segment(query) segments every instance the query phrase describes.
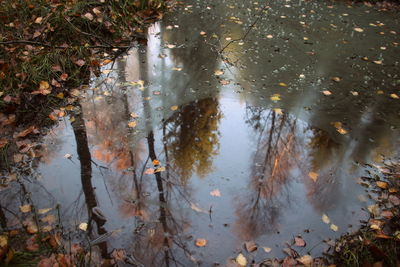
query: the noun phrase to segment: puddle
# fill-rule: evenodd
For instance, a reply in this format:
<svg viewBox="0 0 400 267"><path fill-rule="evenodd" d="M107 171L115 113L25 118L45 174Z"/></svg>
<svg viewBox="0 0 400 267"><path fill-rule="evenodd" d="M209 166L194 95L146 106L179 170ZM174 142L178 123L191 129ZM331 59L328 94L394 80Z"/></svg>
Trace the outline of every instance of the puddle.
<svg viewBox="0 0 400 267"><path fill-rule="evenodd" d="M397 33L399 18L389 13L378 12L366 7L350 7L340 4L331 5L318 2L288 1L266 7L263 2L211 1L193 1L175 11L149 29L147 47L132 48L128 55L105 67L100 77L94 77L87 91L83 93L72 124L68 119L59 123L44 140L47 150L29 187L34 202L44 207L60 204L63 223L67 229L88 221L92 244L97 244L104 255L116 248L123 248L144 266L192 265L197 261L209 266L215 263L225 264L226 260L243 251L244 241L255 241L259 247L256 253L245 256L257 262L267 257L283 257L283 248L300 234L307 246L295 249L301 254L321 255L327 247L323 240L333 239L357 227L367 214L361 210L369 205L364 190L357 182L359 177L365 175L364 163L374 164L397 154L399 117L397 96L400 82L398 71L399 50ZM196 247L196 239L207 239L205 247ZM324 214L331 220L327 225L321 218ZM271 248L270 253L265 252L262 247ZM245 36L244 41L231 42Z"/></svg>

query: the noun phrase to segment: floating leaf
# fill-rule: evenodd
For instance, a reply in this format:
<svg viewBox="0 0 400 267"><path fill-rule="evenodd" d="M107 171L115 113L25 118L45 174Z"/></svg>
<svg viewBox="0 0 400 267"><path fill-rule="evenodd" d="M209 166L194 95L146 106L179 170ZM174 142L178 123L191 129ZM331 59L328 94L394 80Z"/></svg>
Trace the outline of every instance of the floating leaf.
<svg viewBox="0 0 400 267"><path fill-rule="evenodd" d="M287 83L281 82L280 81L279 86L286 87L289 85L285 84Z"/></svg>
<svg viewBox="0 0 400 267"><path fill-rule="evenodd" d="M154 170L154 173L165 171L167 169L163 166L159 167Z"/></svg>
<svg viewBox="0 0 400 267"><path fill-rule="evenodd" d="M329 224L330 222L330 221L329 217L325 214L322 215L322 220L325 224Z"/></svg>
<svg viewBox="0 0 400 267"><path fill-rule="evenodd" d="M354 31L359 32L363 32L364 30L362 28L356 27L355 26Z"/></svg>
<svg viewBox="0 0 400 267"><path fill-rule="evenodd" d="M318 177L318 173L314 172L309 172L308 176L315 182L316 182Z"/></svg>
<svg viewBox="0 0 400 267"><path fill-rule="evenodd" d="M78 228L83 231L86 231L88 227L88 224L84 222L80 224L79 224Z"/></svg>
<svg viewBox="0 0 400 267"><path fill-rule="evenodd" d="M239 253L235 260L237 264L239 264L241 266L246 266L247 264L247 260L244 255L240 253L240 255Z"/></svg>
<svg viewBox="0 0 400 267"><path fill-rule="evenodd" d="M147 175L154 174L154 169L153 168L149 168L145 170L144 174L149 174Z"/></svg>
<svg viewBox="0 0 400 267"><path fill-rule="evenodd" d="M269 98L273 101L277 101L281 100L280 95L281 94L274 94Z"/></svg>
<svg viewBox="0 0 400 267"><path fill-rule="evenodd" d="M263 249L266 253L269 253L273 250L269 247L262 247Z"/></svg>
<svg viewBox="0 0 400 267"><path fill-rule="evenodd" d="M208 214L208 211L204 209L200 208L200 207L193 203L191 203L191 209L197 212L206 213Z"/></svg>
<svg viewBox="0 0 400 267"><path fill-rule="evenodd" d="M137 122L136 121L132 121L128 123L128 127L133 128L137 125Z"/></svg>
<svg viewBox="0 0 400 267"><path fill-rule="evenodd" d="M224 74L224 71L220 70L216 70L214 73L214 75L219 76Z"/></svg>
<svg viewBox="0 0 400 267"><path fill-rule="evenodd" d="M72 157L72 155L67 153L67 154L64 155L64 158L69 159L73 158Z"/></svg>
<svg viewBox="0 0 400 267"><path fill-rule="evenodd" d="M329 90L325 90L321 92L323 93L323 94L327 96L331 95L332 94Z"/></svg>
<svg viewBox="0 0 400 267"><path fill-rule="evenodd" d="M178 106L176 105L174 105L169 108L173 111L174 111L178 109Z"/></svg>
<svg viewBox="0 0 400 267"><path fill-rule="evenodd" d="M207 245L206 244L209 242L205 239L196 239L195 244L195 245L199 247L203 247Z"/></svg>
<svg viewBox="0 0 400 267"><path fill-rule="evenodd" d="M280 108L274 108L273 111L277 114L282 115L283 113L282 109Z"/></svg>
<svg viewBox="0 0 400 267"><path fill-rule="evenodd" d="M331 224L330 227L330 229L336 232L337 230L338 232L338 226L334 225L336 224Z"/></svg>
<svg viewBox="0 0 400 267"><path fill-rule="evenodd" d="M24 213L30 212L31 210L31 205L29 204L24 205L20 206L20 211Z"/></svg>
<svg viewBox="0 0 400 267"><path fill-rule="evenodd" d="M256 250L257 250L257 246L255 242L253 241L247 241L246 243L245 241L245 246L246 250L250 253Z"/></svg>
<svg viewBox="0 0 400 267"><path fill-rule="evenodd" d="M386 182L381 181L377 181L376 184L377 186L383 189L389 188L388 187L388 183Z"/></svg>
<svg viewBox="0 0 400 267"><path fill-rule="evenodd" d="M211 196L220 197L221 195L220 191L217 189L216 189L210 192L210 194Z"/></svg>
<svg viewBox="0 0 400 267"><path fill-rule="evenodd" d="M302 247L306 246L306 242L300 237L295 237L294 242L295 240L295 245L301 247Z"/></svg>
<svg viewBox="0 0 400 267"><path fill-rule="evenodd" d="M160 165L160 161L159 161L156 159L152 161L153 165L156 165L154 166L159 165Z"/></svg>

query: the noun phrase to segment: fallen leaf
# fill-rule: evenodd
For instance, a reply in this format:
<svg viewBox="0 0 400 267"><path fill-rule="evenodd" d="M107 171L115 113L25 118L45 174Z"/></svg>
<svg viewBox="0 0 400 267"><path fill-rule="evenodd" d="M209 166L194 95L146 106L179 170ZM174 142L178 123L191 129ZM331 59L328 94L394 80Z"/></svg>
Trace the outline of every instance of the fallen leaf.
<svg viewBox="0 0 400 267"><path fill-rule="evenodd" d="M376 60L374 61L372 62L379 65L382 64L382 61L380 60Z"/></svg>
<svg viewBox="0 0 400 267"><path fill-rule="evenodd" d="M318 173L314 172L309 172L308 176L315 182L316 182L318 177Z"/></svg>
<svg viewBox="0 0 400 267"><path fill-rule="evenodd" d="M72 157L72 155L67 153L67 155L66 153L63 157L67 159L71 159Z"/></svg>
<svg viewBox="0 0 400 267"><path fill-rule="evenodd" d="M375 204L374 205L370 205L367 207L368 211L376 217L377 216L379 216L380 212L380 210L379 205Z"/></svg>
<svg viewBox="0 0 400 267"><path fill-rule="evenodd" d="M283 115L283 110L280 108L274 108L273 110L276 114Z"/></svg>
<svg viewBox="0 0 400 267"><path fill-rule="evenodd" d="M206 213L208 214L209 212L206 210L200 207L193 203L191 203L191 209L197 212Z"/></svg>
<svg viewBox="0 0 400 267"><path fill-rule="evenodd" d="M219 82L223 85L229 85L230 83L230 81L228 80L222 80Z"/></svg>
<svg viewBox="0 0 400 267"><path fill-rule="evenodd" d="M354 31L359 32L363 32L364 30L362 28L356 27L355 26Z"/></svg>
<svg viewBox="0 0 400 267"><path fill-rule="evenodd" d="M5 235L0 235L0 247L2 248L6 248L8 245L8 237Z"/></svg>
<svg viewBox="0 0 400 267"><path fill-rule="evenodd" d="M200 35L204 36L202 35L206 35L206 32L202 31L201 30Z"/></svg>
<svg viewBox="0 0 400 267"><path fill-rule="evenodd" d="M20 211L24 213L30 212L31 210L31 205L29 204L24 205L20 206Z"/></svg>
<svg viewBox="0 0 400 267"><path fill-rule="evenodd" d="M125 261L125 260L127 256L125 250L120 248L121 249L114 249L111 255L115 260L120 261Z"/></svg>
<svg viewBox="0 0 400 267"><path fill-rule="evenodd" d="M269 247L262 247L263 249L266 253L269 253L273 250Z"/></svg>
<svg viewBox="0 0 400 267"><path fill-rule="evenodd" d="M35 23L37 24L41 24L43 20L43 17L38 17L35 19Z"/></svg>
<svg viewBox="0 0 400 267"><path fill-rule="evenodd" d="M154 173L163 172L161 171L166 171L166 168L163 166L159 167L154 170Z"/></svg>
<svg viewBox="0 0 400 267"><path fill-rule="evenodd" d="M274 94L269 98L273 101L277 101L281 100L280 95L281 94Z"/></svg>
<svg viewBox="0 0 400 267"><path fill-rule="evenodd" d="M153 168L149 168L145 170L144 174L149 174L147 175L154 174L154 169Z"/></svg>
<svg viewBox="0 0 400 267"><path fill-rule="evenodd" d="M80 224L79 224L78 228L83 231L86 231L88 227L88 224L84 222Z"/></svg>
<svg viewBox="0 0 400 267"><path fill-rule="evenodd" d="M26 241L26 249L31 252L38 251L39 249L39 244L37 242L37 236L35 235L31 237Z"/></svg>
<svg viewBox="0 0 400 267"><path fill-rule="evenodd" d="M267 37L265 38L272 39L273 37L273 35L269 34L265 36Z"/></svg>
<svg viewBox="0 0 400 267"><path fill-rule="evenodd" d="M301 257L296 259L299 262L306 266L312 266L313 262L313 258L309 255L305 255Z"/></svg>
<svg viewBox="0 0 400 267"><path fill-rule="evenodd" d="M323 94L327 96L331 95L332 94L329 90L325 90L321 92L323 93Z"/></svg>
<svg viewBox="0 0 400 267"><path fill-rule="evenodd" d="M136 113L132 112L131 114L130 112L130 116L133 118L137 118L140 116Z"/></svg>
<svg viewBox="0 0 400 267"><path fill-rule="evenodd" d="M40 214L45 214L51 210L53 209L51 208L47 208L43 209L39 209L38 212Z"/></svg>
<svg viewBox="0 0 400 267"><path fill-rule="evenodd" d="M182 71L182 68L180 67L173 67L172 70L177 71Z"/></svg>
<svg viewBox="0 0 400 267"><path fill-rule="evenodd" d="M295 237L294 242L295 240L295 245L301 247L302 247L306 246L306 242L300 237Z"/></svg>
<svg viewBox="0 0 400 267"><path fill-rule="evenodd" d="M160 165L160 161L159 161L156 159L152 161L153 165L156 165L154 166L159 165Z"/></svg>
<svg viewBox="0 0 400 267"><path fill-rule="evenodd" d="M247 264L247 260L243 254L242 253L238 254L238 255L235 260L237 264L239 264L241 266L246 266Z"/></svg>
<svg viewBox="0 0 400 267"><path fill-rule="evenodd" d="M46 216L41 219L41 221L45 222L49 224L54 224L52 223L56 222L56 219L54 215L49 214L49 215Z"/></svg>
<svg viewBox="0 0 400 267"><path fill-rule="evenodd" d="M196 239L195 244L195 245L199 247L203 247L206 246L206 245L208 241L205 239Z"/></svg>
<svg viewBox="0 0 400 267"><path fill-rule="evenodd" d="M128 123L128 127L133 128L137 125L137 122L136 121L132 121Z"/></svg>
<svg viewBox="0 0 400 267"><path fill-rule="evenodd" d="M171 49L176 47L176 45L170 44L168 44L167 47Z"/></svg>
<svg viewBox="0 0 400 267"><path fill-rule="evenodd" d="M210 192L210 194L211 196L220 197L221 195L220 191L217 189L216 189Z"/></svg>
<svg viewBox="0 0 400 267"><path fill-rule="evenodd" d="M336 232L337 230L338 232L338 226L334 225L336 224L331 224L330 227L330 229Z"/></svg>
<svg viewBox="0 0 400 267"><path fill-rule="evenodd" d="M257 246L255 242L253 241L247 241L246 243L245 241L245 246L246 250L250 253L256 250L257 250Z"/></svg>
<svg viewBox="0 0 400 267"><path fill-rule="evenodd" d="M93 20L94 18L92 14L91 13L87 13L83 16L89 20Z"/></svg>
<svg viewBox="0 0 400 267"><path fill-rule="evenodd" d="M340 82L341 80L341 78L339 77L332 77L331 79L336 82Z"/></svg>
<svg viewBox="0 0 400 267"><path fill-rule="evenodd" d="M173 111L174 111L178 109L178 106L176 105L174 105L169 108Z"/></svg>
<svg viewBox="0 0 400 267"><path fill-rule="evenodd" d="M376 184L379 188L386 189L388 188L388 183L386 182L381 181L377 181Z"/></svg>
<svg viewBox="0 0 400 267"><path fill-rule="evenodd" d="M330 222L330 221L329 217L325 214L322 215L322 220L325 224L329 224Z"/></svg>
<svg viewBox="0 0 400 267"><path fill-rule="evenodd" d="M279 86L286 87L289 85L285 84L287 83L281 82L280 81Z"/></svg>
<svg viewBox="0 0 400 267"><path fill-rule="evenodd" d="M397 94L393 93L389 95L391 96L390 97L394 99L399 99L399 96Z"/></svg>
<svg viewBox="0 0 400 267"><path fill-rule="evenodd" d="M216 70L214 73L214 75L219 76L224 74L224 71L220 70Z"/></svg>
<svg viewBox="0 0 400 267"><path fill-rule="evenodd" d="M85 65L87 63L82 59L78 59L80 60L76 60L74 63L79 66L81 67Z"/></svg>

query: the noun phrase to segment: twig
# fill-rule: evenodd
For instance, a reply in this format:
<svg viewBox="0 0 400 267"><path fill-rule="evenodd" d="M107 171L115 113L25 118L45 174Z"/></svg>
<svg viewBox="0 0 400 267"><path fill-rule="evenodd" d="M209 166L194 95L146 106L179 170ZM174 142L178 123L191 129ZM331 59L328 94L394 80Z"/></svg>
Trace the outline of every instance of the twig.
<svg viewBox="0 0 400 267"><path fill-rule="evenodd" d="M229 42L218 52L222 53L231 43L238 41L244 41L250 32L262 16L262 12L268 8L270 7L267 5L265 5L261 10L259 13L259 14L255 20L249 27L246 32L242 37L238 39L234 39Z"/></svg>

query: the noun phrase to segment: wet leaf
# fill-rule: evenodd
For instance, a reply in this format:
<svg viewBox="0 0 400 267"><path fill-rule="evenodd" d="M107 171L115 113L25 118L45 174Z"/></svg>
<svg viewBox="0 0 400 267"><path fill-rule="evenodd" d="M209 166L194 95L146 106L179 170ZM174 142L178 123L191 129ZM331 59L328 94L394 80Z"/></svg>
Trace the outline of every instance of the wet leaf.
<svg viewBox="0 0 400 267"><path fill-rule="evenodd" d="M79 66L81 67L85 65L87 63L82 59L78 59L80 60L76 60L74 63Z"/></svg>
<svg viewBox="0 0 400 267"><path fill-rule="evenodd" d="M250 253L256 250L257 250L257 246L255 242L253 241L247 241L246 243L245 241L245 246L246 250Z"/></svg>
<svg viewBox="0 0 400 267"><path fill-rule="evenodd" d="M280 108L274 108L273 110L276 114L283 115L283 110Z"/></svg>
<svg viewBox="0 0 400 267"><path fill-rule="evenodd" d="M217 189L216 189L210 192L210 194L211 196L220 197L221 195L220 191Z"/></svg>
<svg viewBox="0 0 400 267"><path fill-rule="evenodd" d="M173 111L174 111L178 109L178 106L176 105L174 105L169 108Z"/></svg>
<svg viewBox="0 0 400 267"><path fill-rule="evenodd" d="M78 228L83 231L86 231L88 227L88 224L84 222L80 224L79 224Z"/></svg>
<svg viewBox="0 0 400 267"><path fill-rule="evenodd" d="M172 70L177 71L182 71L182 68L180 67L173 67Z"/></svg>
<svg viewBox="0 0 400 267"><path fill-rule="evenodd" d="M363 32L364 30L362 28L356 27L355 26L354 31L359 32Z"/></svg>
<svg viewBox="0 0 400 267"><path fill-rule="evenodd" d="M161 162L156 159L152 161L153 165L157 166L155 165L162 165L159 163Z"/></svg>
<svg viewBox="0 0 400 267"><path fill-rule="evenodd" d="M281 94L274 94L269 98L273 101L277 101L281 100L280 95Z"/></svg>
<svg viewBox="0 0 400 267"><path fill-rule="evenodd" d="M147 175L154 174L155 170L153 168L149 168L145 170L144 174L149 174Z"/></svg>
<svg viewBox="0 0 400 267"><path fill-rule="evenodd" d="M281 82L280 81L279 86L286 87L289 85L285 84L287 83Z"/></svg>
<svg viewBox="0 0 400 267"><path fill-rule="evenodd" d="M30 212L31 210L31 205L29 204L24 205L20 206L20 211L24 213Z"/></svg>
<svg viewBox="0 0 400 267"><path fill-rule="evenodd" d="M247 260L243 254L241 253L239 253L235 260L237 264L239 264L241 266L246 266L247 264Z"/></svg>
<svg viewBox="0 0 400 267"><path fill-rule="evenodd" d="M129 114L131 115L130 116L133 118L138 118L139 116L137 113L133 112Z"/></svg>
<svg viewBox="0 0 400 267"><path fill-rule="evenodd" d="M372 62L379 65L383 64L382 63L382 61L380 60L376 60Z"/></svg>
<svg viewBox="0 0 400 267"><path fill-rule="evenodd" d="M200 35L204 36L205 34L206 36L206 32L202 31L201 30Z"/></svg>
<svg viewBox="0 0 400 267"><path fill-rule="evenodd" d="M337 230L338 232L338 226L334 225L336 224L331 224L330 227L330 229L336 232Z"/></svg>
<svg viewBox="0 0 400 267"><path fill-rule="evenodd" d="M197 247L203 247L207 245L208 241L205 239L196 239L195 244Z"/></svg>
<svg viewBox="0 0 400 267"><path fill-rule="evenodd" d="M314 172L309 172L308 177L309 175L310 180L311 178L315 183L317 181L318 177L318 173Z"/></svg>
<svg viewBox="0 0 400 267"><path fill-rule="evenodd" d="M214 75L219 76L224 74L224 71L220 70L216 70L214 73Z"/></svg>
<svg viewBox="0 0 400 267"><path fill-rule="evenodd" d="M263 249L266 253L269 253L273 250L269 247L262 247Z"/></svg>
<svg viewBox="0 0 400 267"><path fill-rule="evenodd" d="M8 237L5 235L0 235L0 247L2 248L6 248L8 245Z"/></svg>
<svg viewBox="0 0 400 267"><path fill-rule="evenodd" d="M35 126L31 126L26 129L22 131L17 134L14 134L14 138L24 137L30 134L31 133L39 133L39 132Z"/></svg>
<svg viewBox="0 0 400 267"><path fill-rule="evenodd" d="M115 260L120 261L125 261L126 257L127 257L126 253L124 249L114 249L111 255Z"/></svg>
<svg viewBox="0 0 400 267"><path fill-rule="evenodd" d="M327 96L331 95L332 94L329 90L325 90L321 92L323 93L323 94Z"/></svg>
<svg viewBox="0 0 400 267"><path fill-rule="evenodd" d="M132 121L128 123L128 127L132 128L136 127L137 123L136 121Z"/></svg>
<svg viewBox="0 0 400 267"><path fill-rule="evenodd" d="M37 236L35 235L31 237L26 241L26 249L31 252L38 251L39 249L39 245L37 241Z"/></svg>
<svg viewBox="0 0 400 267"><path fill-rule="evenodd" d="M380 212L380 210L379 205L375 204L374 205L370 205L367 207L368 211L376 217L377 216L379 216Z"/></svg>
<svg viewBox="0 0 400 267"><path fill-rule="evenodd" d="M312 266L313 262L313 258L309 255L305 255L301 257L296 259L299 262L306 266Z"/></svg>
<svg viewBox="0 0 400 267"><path fill-rule="evenodd" d="M322 215L322 220L325 224L329 224L330 222L330 221L329 217L325 214Z"/></svg>
<svg viewBox="0 0 400 267"><path fill-rule="evenodd" d="M89 20L93 20L94 18L94 16L90 13L89 12L87 13L83 16Z"/></svg>
<svg viewBox="0 0 400 267"><path fill-rule="evenodd" d="M266 34L266 38L271 39L273 38L273 35L272 34L268 34L267 36Z"/></svg>
<svg viewBox="0 0 400 267"><path fill-rule="evenodd" d="M48 215L42 218L41 221L45 222L49 224L53 224L56 220L55 216L50 214L51 215Z"/></svg>
<svg viewBox="0 0 400 267"><path fill-rule="evenodd" d="M341 80L341 78L339 77L332 77L331 79L336 82L340 82Z"/></svg>
<svg viewBox="0 0 400 267"><path fill-rule="evenodd" d="M72 157L72 155L67 153L67 155L66 153L63 157L67 159L71 159Z"/></svg>
<svg viewBox="0 0 400 267"><path fill-rule="evenodd" d="M306 242L300 237L295 237L294 242L295 240L295 245L301 247L302 247L306 246Z"/></svg>
<svg viewBox="0 0 400 267"><path fill-rule="evenodd" d="M388 188L388 183L386 182L381 181L377 181L376 184L379 188L386 189Z"/></svg>
<svg viewBox="0 0 400 267"><path fill-rule="evenodd" d="M193 203L191 203L191 209L197 212L206 213L208 214L209 212L206 210L200 207Z"/></svg>
<svg viewBox="0 0 400 267"><path fill-rule="evenodd" d="M166 171L166 168L163 166L159 167L154 170L154 174L155 173Z"/></svg>
<svg viewBox="0 0 400 267"><path fill-rule="evenodd" d="M228 80L222 80L219 82L223 85L229 85L230 83L230 81Z"/></svg>
<svg viewBox="0 0 400 267"><path fill-rule="evenodd" d="M391 95L390 93L390 97L394 99L399 99L399 96L396 94L392 93Z"/></svg>

